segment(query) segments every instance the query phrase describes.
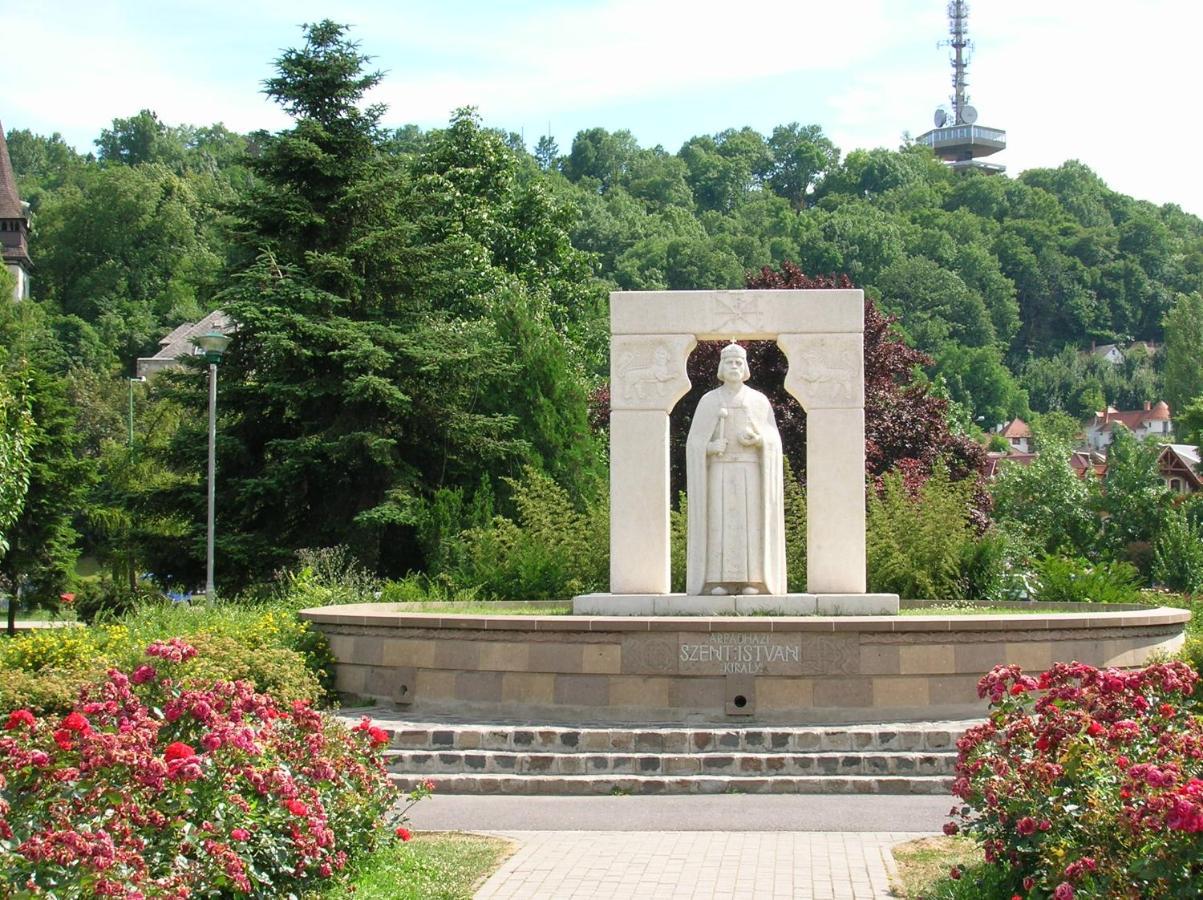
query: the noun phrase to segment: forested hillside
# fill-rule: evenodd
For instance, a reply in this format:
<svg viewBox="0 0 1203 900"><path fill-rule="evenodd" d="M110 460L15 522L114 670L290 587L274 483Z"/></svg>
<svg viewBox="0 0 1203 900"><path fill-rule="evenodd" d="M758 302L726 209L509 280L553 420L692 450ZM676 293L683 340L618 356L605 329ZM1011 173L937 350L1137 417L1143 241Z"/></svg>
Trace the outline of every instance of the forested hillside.
<svg viewBox="0 0 1203 900"><path fill-rule="evenodd" d="M521 472L543 473L575 498L594 496L604 479L604 430L589 425L590 401L605 386L608 290L740 288L750 272L791 261L810 274L844 273L898 320L905 339L935 360L921 376L950 401L954 430L971 433L1017 415L1060 410L1078 417L1109 403L1125 407L1166 397L1179 404L1203 394L1198 348L1203 317L1203 221L1173 205L1159 207L1112 191L1080 161L1009 177L955 176L923 147L841 150L815 125L782 124L766 135L745 127L691 138L676 150L642 147L628 131L582 130L565 151L545 137L529 153L518 136L487 129L472 110L455 111L445 129L387 128L384 110L361 102L380 77L339 25L310 26L303 48L286 51L265 91L294 118L290 130L239 135L213 125L168 125L148 110L112 122L88 154L18 127L7 135L21 194L33 207L34 302L3 314L77 410L74 440L101 483L87 513L74 519L89 551L132 573L136 560L184 579L194 577L203 554L201 461L203 384L195 374L172 376L136 394L133 443L125 434L126 376L172 327L223 306L241 325L222 373L219 504L226 572L241 584L302 546L347 544L364 564L391 573L426 566L444 554L447 534L488 522ZM1092 344L1138 341L1165 344L1160 354L1131 353L1119 367L1084 353Z"/></svg>

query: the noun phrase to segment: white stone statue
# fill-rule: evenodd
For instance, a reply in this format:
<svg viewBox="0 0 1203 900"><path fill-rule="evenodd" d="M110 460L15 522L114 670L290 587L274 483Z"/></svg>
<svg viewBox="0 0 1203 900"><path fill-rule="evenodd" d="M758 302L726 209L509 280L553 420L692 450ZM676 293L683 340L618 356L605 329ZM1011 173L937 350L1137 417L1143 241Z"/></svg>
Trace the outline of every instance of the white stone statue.
<svg viewBox="0 0 1203 900"><path fill-rule="evenodd" d="M744 384L750 376L745 350L733 342L722 350L717 376L724 384L703 396L695 412L686 443L688 518L687 594L784 594L787 588L785 558L782 445L771 406L766 396Z"/></svg>

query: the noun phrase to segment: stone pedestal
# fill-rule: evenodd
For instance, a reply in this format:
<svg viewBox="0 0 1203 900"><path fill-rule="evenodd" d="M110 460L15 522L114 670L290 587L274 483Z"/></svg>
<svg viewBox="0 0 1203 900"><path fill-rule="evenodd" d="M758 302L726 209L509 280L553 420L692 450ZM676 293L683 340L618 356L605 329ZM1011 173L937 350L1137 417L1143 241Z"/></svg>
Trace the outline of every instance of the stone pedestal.
<svg viewBox="0 0 1203 900"><path fill-rule="evenodd" d="M804 593L777 595L695 596L683 594L637 594L596 593L573 597L573 615L593 616L842 616L897 615L899 608L899 596L894 594L818 594Z"/></svg>

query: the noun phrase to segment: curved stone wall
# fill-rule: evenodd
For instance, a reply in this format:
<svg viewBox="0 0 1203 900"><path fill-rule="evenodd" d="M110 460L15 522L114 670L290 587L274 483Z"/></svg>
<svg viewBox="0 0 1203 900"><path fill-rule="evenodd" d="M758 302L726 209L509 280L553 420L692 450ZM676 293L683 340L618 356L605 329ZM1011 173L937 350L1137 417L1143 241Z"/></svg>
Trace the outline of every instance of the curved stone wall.
<svg viewBox="0 0 1203 900"><path fill-rule="evenodd" d="M328 636L337 662L337 687L340 692L394 702L416 714L457 714L521 720L612 722L758 722L797 724L926 721L981 716L985 707L976 694L977 679L997 663L1014 663L1038 672L1058 661L1079 661L1098 666L1138 666L1155 654L1171 654L1182 645L1188 613L1175 609L1118 609L1002 615L842 617L585 617L554 615L466 615L402 612L397 604L359 604L310 609L300 613Z"/></svg>

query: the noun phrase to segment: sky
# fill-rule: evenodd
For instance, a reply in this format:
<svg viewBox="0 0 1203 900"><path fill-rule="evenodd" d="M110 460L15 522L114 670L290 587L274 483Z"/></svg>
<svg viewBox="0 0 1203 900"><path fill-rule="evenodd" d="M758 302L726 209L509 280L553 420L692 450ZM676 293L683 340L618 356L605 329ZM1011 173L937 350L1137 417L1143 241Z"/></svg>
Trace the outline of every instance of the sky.
<svg viewBox="0 0 1203 900"><path fill-rule="evenodd" d="M56 133L83 152L111 121L150 108L167 124L223 124L236 131L286 128L289 119L259 92L281 50L301 44L300 24L328 18L351 25L351 35L386 76L368 100L388 104L384 124L438 127L460 106L476 106L486 124L522 134L529 147L549 133L566 153L576 132L589 127L630 130L642 146L661 145L673 153L691 136L750 126L767 135L779 123L817 124L843 150L897 145L931 128L933 112L951 92L945 0L424 0L31 0L5 4L0 123L45 134ZM1203 183L1193 156L1203 142L1195 56L1203 29L1203 4L1188 0L970 0L969 96L982 125L1007 131L1008 149L991 158L1012 174L1080 159L1117 191L1203 216Z"/></svg>

